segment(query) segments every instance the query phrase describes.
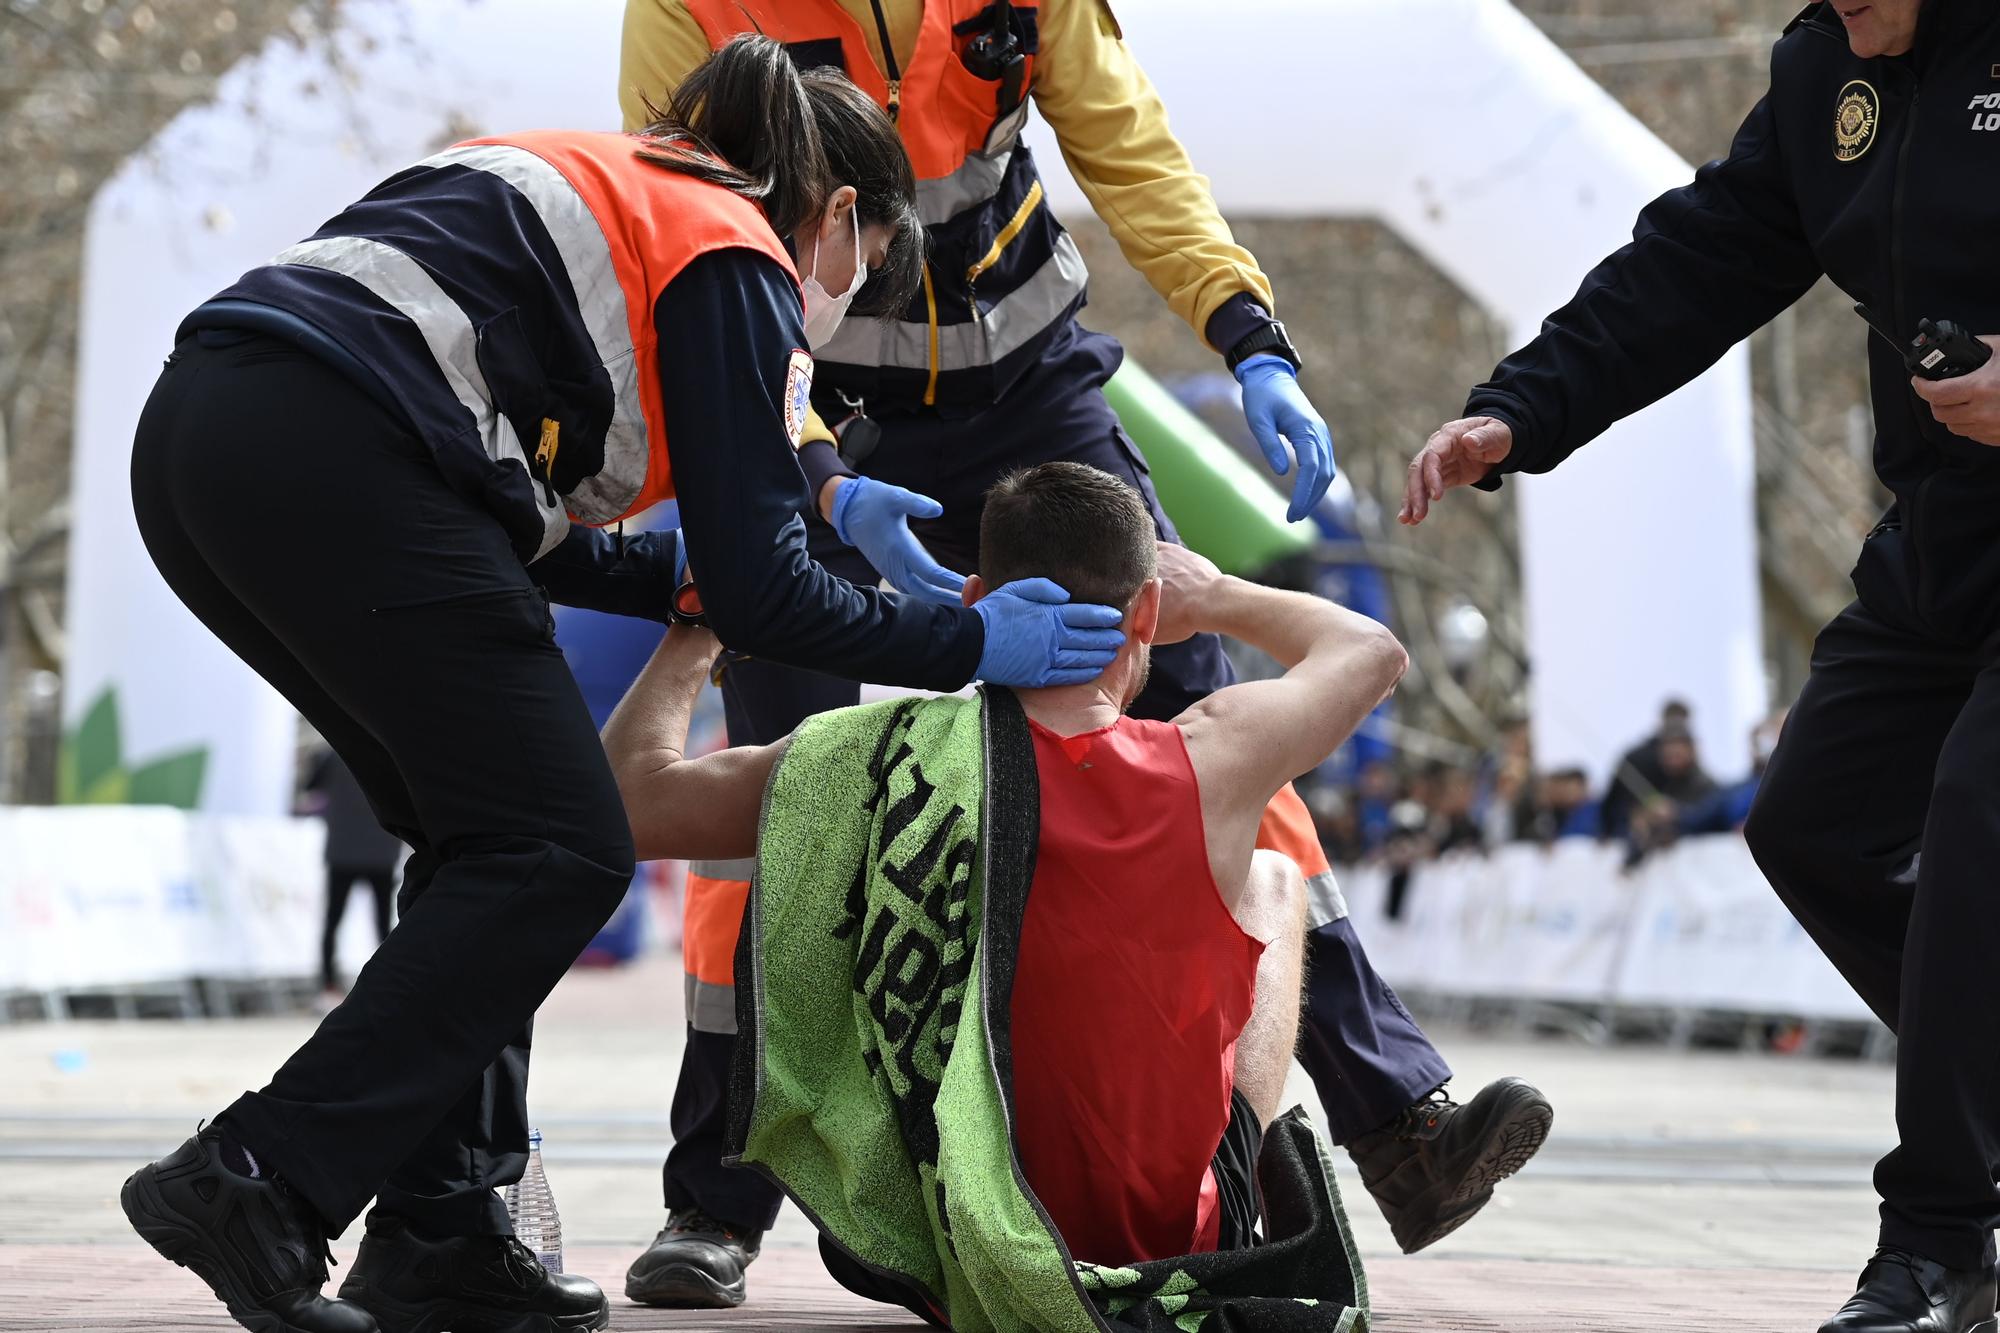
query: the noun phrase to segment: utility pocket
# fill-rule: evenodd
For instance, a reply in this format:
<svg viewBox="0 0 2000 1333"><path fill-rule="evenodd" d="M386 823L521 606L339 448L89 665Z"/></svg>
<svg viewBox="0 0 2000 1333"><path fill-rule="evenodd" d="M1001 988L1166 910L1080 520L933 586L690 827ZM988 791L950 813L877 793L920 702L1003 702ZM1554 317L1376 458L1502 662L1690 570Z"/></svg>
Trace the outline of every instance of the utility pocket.
<svg viewBox="0 0 2000 1333"><path fill-rule="evenodd" d="M602 470L609 411L609 387L552 377L522 324L518 307L512 307L481 323L476 330L476 356L495 410L510 423L521 445L532 479L557 496L566 496L584 480ZM601 398L601 409L592 405Z"/></svg>
<svg viewBox="0 0 2000 1333"><path fill-rule="evenodd" d="M419 618L431 633L451 636L484 649L500 649L509 646L553 644L556 627L547 594L538 587L525 586L456 592L382 603L372 609L388 623L402 623Z"/></svg>
<svg viewBox="0 0 2000 1333"><path fill-rule="evenodd" d="M1150 476L1150 464L1137 444L1121 425L1113 425L1113 435L1116 443L1140 476Z"/></svg>

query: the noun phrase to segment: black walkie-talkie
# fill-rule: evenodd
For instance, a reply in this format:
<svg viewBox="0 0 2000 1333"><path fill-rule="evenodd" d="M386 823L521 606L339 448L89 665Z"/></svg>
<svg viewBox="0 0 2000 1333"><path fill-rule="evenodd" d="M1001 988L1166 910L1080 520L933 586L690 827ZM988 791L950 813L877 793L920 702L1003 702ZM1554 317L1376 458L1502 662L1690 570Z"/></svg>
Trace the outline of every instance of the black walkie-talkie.
<svg viewBox="0 0 2000 1333"><path fill-rule="evenodd" d="M1001 86L998 105L999 119L1003 120L1019 107L1023 99L1027 51L1019 35L1014 31L1011 0L996 0L989 12L955 26L954 33L960 35L977 29L983 18L990 22L985 31L978 31L961 55L961 64L979 79L999 82Z"/></svg>
<svg viewBox="0 0 2000 1333"><path fill-rule="evenodd" d="M1964 376L1983 367L1992 356L1992 348L1952 321L1920 319L1918 336L1906 347L1884 328L1865 306L1857 304L1855 310L1875 333L1884 338L1902 354L1906 366L1914 377L1932 381L1941 381Z"/></svg>
<svg viewBox="0 0 2000 1333"><path fill-rule="evenodd" d="M866 415L864 401L836 390L844 405L849 408L849 415L833 427L836 438L836 449L843 463L852 468L859 468L875 451L881 442L882 432L879 423Z"/></svg>

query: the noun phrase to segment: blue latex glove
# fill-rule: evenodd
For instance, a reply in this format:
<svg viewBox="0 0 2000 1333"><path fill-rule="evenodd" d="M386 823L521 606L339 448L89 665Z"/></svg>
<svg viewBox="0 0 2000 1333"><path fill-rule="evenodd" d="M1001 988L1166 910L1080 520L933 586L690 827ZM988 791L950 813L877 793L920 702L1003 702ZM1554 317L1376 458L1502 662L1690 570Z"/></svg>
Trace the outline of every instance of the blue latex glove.
<svg viewBox="0 0 2000 1333"><path fill-rule="evenodd" d="M1116 627L1123 618L1118 609L1094 604L1071 604L1067 592L1048 579L1032 578L1008 583L978 601L973 607L984 623L985 641L977 672L978 678L1000 685L1032 687L1086 683L1110 666L1125 637Z"/></svg>
<svg viewBox="0 0 2000 1333"><path fill-rule="evenodd" d="M909 518L935 518L943 513L941 504L927 497L862 476L842 481L838 489L831 514L832 527L843 542L862 551L873 567L896 589L925 601L957 605L960 601L965 578L941 566L908 528Z"/></svg>
<svg viewBox="0 0 2000 1333"><path fill-rule="evenodd" d="M1336 474L1329 429L1298 386L1294 367L1277 355L1262 354L1249 357L1237 366L1234 374L1242 387L1245 415L1256 440L1274 474L1284 476L1291 466L1282 436L1289 440L1299 465L1287 518L1294 523L1304 518L1320 501Z"/></svg>

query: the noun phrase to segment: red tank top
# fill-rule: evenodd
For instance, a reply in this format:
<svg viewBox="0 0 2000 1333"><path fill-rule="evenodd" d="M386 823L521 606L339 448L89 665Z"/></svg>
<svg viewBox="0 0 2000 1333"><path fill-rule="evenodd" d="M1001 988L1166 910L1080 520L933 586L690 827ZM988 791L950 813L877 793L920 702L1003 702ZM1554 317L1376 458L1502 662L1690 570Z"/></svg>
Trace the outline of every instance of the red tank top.
<svg viewBox="0 0 2000 1333"><path fill-rule="evenodd" d="M1221 900L1210 871L1196 780L1178 727L1127 718L1108 728L1065 738L1031 721L1040 783L1040 845L1024 921L1011 1007L1018 1146L1026 1178L1075 1257L1101 1264L1123 1264L1215 1249L1219 1225L1211 1160L1229 1118L1234 1042L1250 1016L1261 944L1243 932Z"/></svg>

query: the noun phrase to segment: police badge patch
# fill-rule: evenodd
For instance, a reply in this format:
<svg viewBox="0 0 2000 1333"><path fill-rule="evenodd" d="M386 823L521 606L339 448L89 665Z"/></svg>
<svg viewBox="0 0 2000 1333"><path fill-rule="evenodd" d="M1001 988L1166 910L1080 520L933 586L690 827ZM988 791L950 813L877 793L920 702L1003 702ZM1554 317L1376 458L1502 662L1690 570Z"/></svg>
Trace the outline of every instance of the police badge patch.
<svg viewBox="0 0 2000 1333"><path fill-rule="evenodd" d="M794 449L799 446L810 410L810 390L814 367L813 359L807 351L795 349L791 352L786 383L784 408L786 429Z"/></svg>
<svg viewBox="0 0 2000 1333"><path fill-rule="evenodd" d="M1841 90L1837 100L1833 137L1834 154L1840 162L1853 161L1866 153L1873 143L1879 123L1880 101L1875 89L1866 81L1854 80L1846 84Z"/></svg>

